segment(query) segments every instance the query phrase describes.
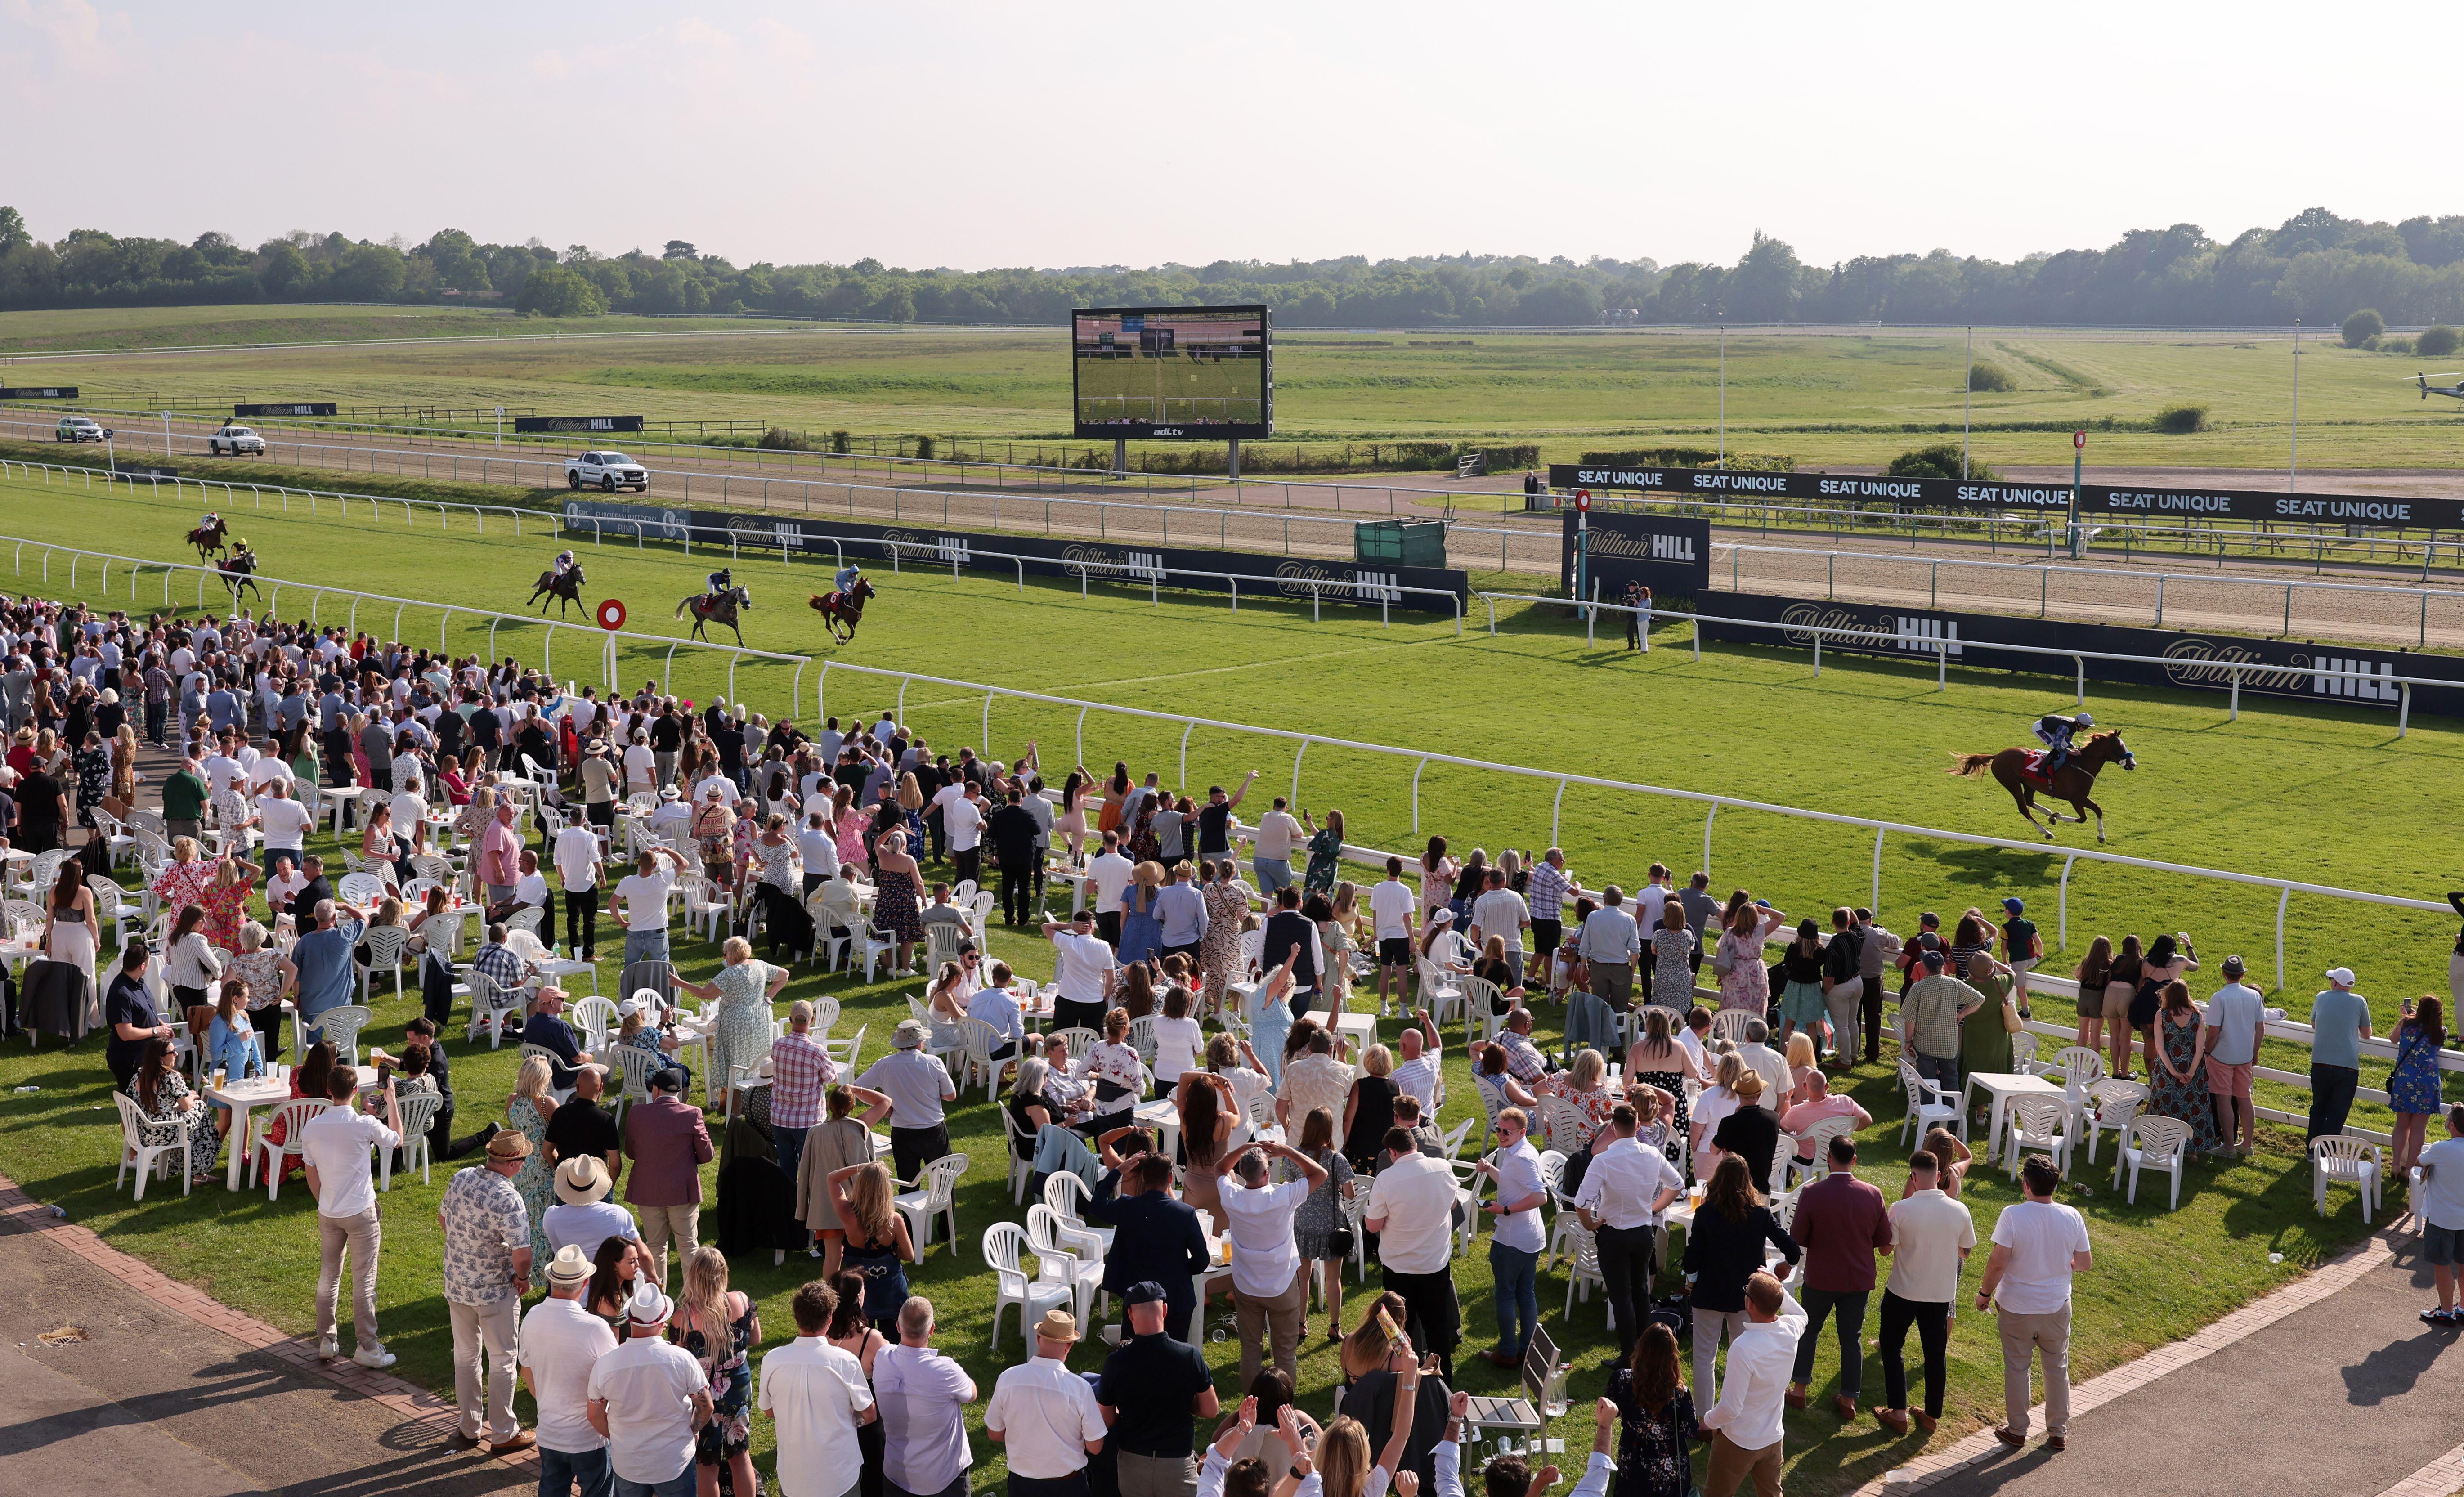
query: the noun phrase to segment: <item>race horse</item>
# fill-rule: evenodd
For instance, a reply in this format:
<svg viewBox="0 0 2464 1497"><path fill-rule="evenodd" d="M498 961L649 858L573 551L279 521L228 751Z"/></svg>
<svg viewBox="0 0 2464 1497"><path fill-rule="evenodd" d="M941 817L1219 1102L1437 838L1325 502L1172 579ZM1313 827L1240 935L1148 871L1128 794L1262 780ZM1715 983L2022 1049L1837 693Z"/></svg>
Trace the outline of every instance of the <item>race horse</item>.
<svg viewBox="0 0 2464 1497"><path fill-rule="evenodd" d="M823 615L826 627L835 641L841 644L851 642L862 618L866 602L877 595L869 579L859 577L853 589L847 592L834 590L825 595L813 595L808 598L809 605Z"/></svg>
<svg viewBox="0 0 2464 1497"><path fill-rule="evenodd" d="M2010 747L1995 754L1958 755L1950 774L1972 777L1990 769L1994 779L2011 793L2020 813L2050 841L2056 837L2052 826L2037 822L2033 810L2037 793L2072 805L2075 813L2067 819L2084 825L2092 812L2095 817L2099 843L2106 842L2100 805L2089 796L2101 767L2117 762L2125 770L2136 770L2135 758L2118 732L2098 732L2074 751L2067 764L2048 778L2041 770L2044 750ZM2045 808L2046 820L2055 826L2066 819L2049 806Z"/></svg>
<svg viewBox="0 0 2464 1497"><path fill-rule="evenodd" d="M579 594L585 581L583 569L576 564L561 575L550 569L539 574L533 593L526 603L539 602L543 595L557 601L561 618L568 605L582 606ZM546 606L543 603L540 609L543 615Z"/></svg>
<svg viewBox="0 0 2464 1497"><path fill-rule="evenodd" d="M201 565L228 552L229 524L217 514L210 521L191 529L187 535L186 540L198 551Z"/></svg>
<svg viewBox="0 0 2464 1497"><path fill-rule="evenodd" d="M703 629L710 622L723 625L736 632L737 645L742 644L739 623L740 612L753 606L748 589L740 584L729 588L714 603L705 595L689 596L680 602L673 616L680 619L690 611L693 621L691 632L693 637L707 639Z"/></svg>
<svg viewBox="0 0 2464 1497"><path fill-rule="evenodd" d="M262 602L263 596L254 580L258 558L253 552L245 551L231 556L217 564L217 574L231 591L233 604L237 605L242 589L257 593Z"/></svg>

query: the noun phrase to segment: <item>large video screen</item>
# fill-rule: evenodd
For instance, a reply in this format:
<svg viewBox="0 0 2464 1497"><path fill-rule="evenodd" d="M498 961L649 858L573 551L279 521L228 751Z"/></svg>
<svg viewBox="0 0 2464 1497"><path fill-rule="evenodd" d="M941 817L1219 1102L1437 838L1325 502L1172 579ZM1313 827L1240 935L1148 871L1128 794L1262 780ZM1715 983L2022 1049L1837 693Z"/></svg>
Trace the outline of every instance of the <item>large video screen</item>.
<svg viewBox="0 0 2464 1497"><path fill-rule="evenodd" d="M1072 317L1074 433L1081 438L1128 437L1261 438L1272 435L1272 387L1269 312L1263 306L1077 310Z"/></svg>

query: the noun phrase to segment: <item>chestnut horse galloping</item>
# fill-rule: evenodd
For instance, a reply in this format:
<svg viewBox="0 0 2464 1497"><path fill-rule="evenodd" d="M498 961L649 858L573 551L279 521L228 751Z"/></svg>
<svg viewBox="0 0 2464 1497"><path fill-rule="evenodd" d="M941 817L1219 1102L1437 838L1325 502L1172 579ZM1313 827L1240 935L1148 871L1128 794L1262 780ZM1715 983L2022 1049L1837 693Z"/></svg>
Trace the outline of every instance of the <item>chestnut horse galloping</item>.
<svg viewBox="0 0 2464 1497"><path fill-rule="evenodd" d="M2048 778L2030 771L2031 760L2041 758L2040 751L2013 746L1994 754L1960 755L1949 774L1971 777L1990 769L1994 779L2011 793L2020 813L2051 842L2056 836L2051 826L2038 823L2032 808L2039 791L2050 800L2071 804L2075 814L2067 819L2085 825L2091 812L2096 820L2098 842L2106 842L2100 806L2090 796L2099 770L2105 764L2118 762L2125 770L2136 770L2135 759L2117 732L2099 732L2074 751L2067 765ZM2048 822L2057 826L2066 818L2048 806L2045 812Z"/></svg>

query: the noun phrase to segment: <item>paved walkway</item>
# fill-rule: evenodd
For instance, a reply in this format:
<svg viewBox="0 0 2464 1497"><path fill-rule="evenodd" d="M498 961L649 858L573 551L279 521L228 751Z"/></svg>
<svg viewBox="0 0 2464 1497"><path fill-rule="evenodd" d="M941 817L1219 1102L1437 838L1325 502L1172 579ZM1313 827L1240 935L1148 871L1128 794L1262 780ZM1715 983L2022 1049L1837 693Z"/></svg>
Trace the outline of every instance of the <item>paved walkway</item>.
<svg viewBox="0 0 2464 1497"><path fill-rule="evenodd" d="M307 1497L470 1497L536 1489L536 1464L449 1452L442 1443L454 1423L451 1406L388 1375L317 1360L310 1344L230 1309L111 1248L84 1227L59 1221L4 1178L0 1182L0 1369L11 1413L0 1420L0 1493L31 1493L86 1485L75 1473L112 1472L103 1485L160 1497L227 1497L262 1491ZM44 1346L43 1332L79 1328L85 1338Z"/></svg>
<svg viewBox="0 0 2464 1497"><path fill-rule="evenodd" d="M2271 1497L2365 1497L2402 1487L2406 1497L2444 1497L2464 1485L2453 1392L2464 1378L2464 1332L2428 1327L2415 1317L2436 1295L2408 1219L2403 1230L2381 1233L2317 1273L2225 1317L2205 1331L2075 1388L2068 1452L2054 1456L2041 1444L2042 1406L2032 1417L2036 1437L2024 1451L2008 1452L1986 1431L1866 1486L1864 1494L1925 1492L1932 1497L2109 1497L2120 1476L2136 1497L2209 1497L2214 1493L2265 1492Z"/></svg>

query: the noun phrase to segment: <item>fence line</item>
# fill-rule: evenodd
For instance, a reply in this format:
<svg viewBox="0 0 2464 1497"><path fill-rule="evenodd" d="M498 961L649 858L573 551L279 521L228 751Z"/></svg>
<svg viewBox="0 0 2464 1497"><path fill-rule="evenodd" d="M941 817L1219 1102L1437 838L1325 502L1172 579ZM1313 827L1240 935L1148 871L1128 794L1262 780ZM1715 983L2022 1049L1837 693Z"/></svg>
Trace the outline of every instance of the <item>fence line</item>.
<svg viewBox="0 0 2464 1497"><path fill-rule="evenodd" d="M736 666L744 657L797 665L792 698L794 715L801 717L801 683L804 670L814 663L813 657L687 638L600 628L595 622L576 624L566 620L370 593L355 589L264 576L250 579L274 589L264 602L268 612L278 615L278 597L285 586L311 592L311 624L317 624L323 595L349 597L353 605L346 627L356 632L359 605L364 602L395 605L392 643L400 643L402 614L410 606L439 610L439 650L446 650L447 631L455 614L490 620L489 656L494 659L497 627L507 621L542 627L542 670L553 676L552 654L556 630L561 628L598 637L608 689L619 690L613 648L619 639L669 646L662 667L663 691L671 678L673 654L680 646L727 653L729 697L736 697ZM199 608L206 607L206 579L227 577L218 568L87 550L32 539L0 535L0 544L13 544L12 569L23 580L24 550L31 545L41 551L42 581L49 585L51 558L59 554L72 559L68 587L77 588L78 564L89 559L102 562L99 589L108 598L112 562L127 564L130 602L135 603L139 573L155 568L163 572L163 606L171 606L170 584L175 572L197 574Z"/></svg>
<svg viewBox="0 0 2464 1497"><path fill-rule="evenodd" d="M1712 832L1719 811L1725 807L1874 831L1870 908L1881 908L1881 850L1889 834L2039 855L2051 850L2040 844L1815 810L1737 797L1491 761L1424 750L1401 748L1293 730L1264 727L881 668L825 660L817 680L817 714L826 714L828 682L833 671L899 681L898 712L903 713L907 690L917 682L982 696L982 752L990 753L990 712L997 697L1077 709L1076 760L1083 762L1085 719L1090 711L1184 725L1177 776L1185 789L1188 737L1199 726L1297 743L1290 797L1298 801L1303 760L1313 745L1415 761L1411 794L1414 835L1419 835L1420 774L1432 763L1556 783L1550 841L1557 841L1564 790L1571 786L1636 794L1705 806L1703 868L1711 867ZM2075 863L2085 861L2278 891L2275 929L2277 988L2284 983L2284 914L2294 892L2387 907L2447 914L2446 904L2082 848L2059 848L2064 861L2058 890L2057 946L2066 945L2068 887Z"/></svg>
<svg viewBox="0 0 2464 1497"><path fill-rule="evenodd" d="M1822 638L1839 636L1868 647L1882 637L1897 640L1907 654L1934 654L1938 669L1938 691L1947 692L1949 652L1991 651L2068 659L2075 664L2075 700L2085 704L2084 661L2093 660L2178 668L2187 662L2167 657L2032 646L1962 638L1883 636L1873 629L1718 616L1653 606L1640 608L1595 600L1587 603L1557 597L1478 591L1473 596L1488 603L1490 636L1497 634L1495 605L1499 602L1540 604L1578 610L1586 615L1587 645L1594 639L1594 615L1599 612L1639 613L1649 619L1690 621L1697 626L1692 641L1695 660L1702 658L1702 623L1779 632L1781 646L1794 645L1786 635L1813 635L1814 673L1819 677ZM2305 675L2317 679L2343 679L2355 673L2320 667L2298 667L2277 663L2202 659L2192 663L2200 670L2232 673L2229 720L2237 720L2242 676L2252 672L2281 675ZM2464 679L2371 673L2371 681L2399 686L2397 737L2407 737L2412 687L2418 685L2464 692ZM1648 629L1641 631L1647 652Z"/></svg>

